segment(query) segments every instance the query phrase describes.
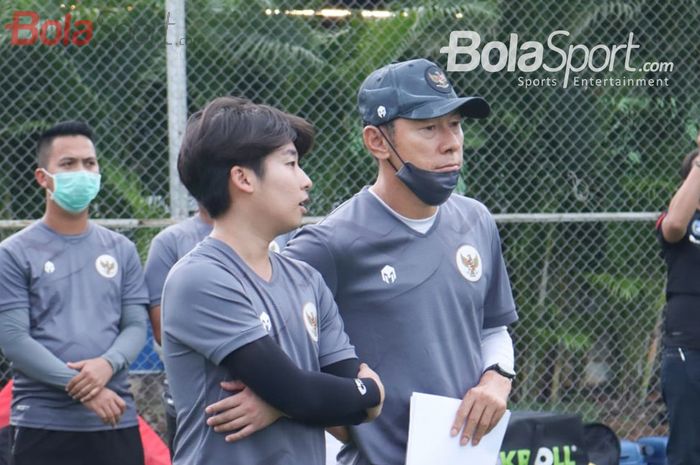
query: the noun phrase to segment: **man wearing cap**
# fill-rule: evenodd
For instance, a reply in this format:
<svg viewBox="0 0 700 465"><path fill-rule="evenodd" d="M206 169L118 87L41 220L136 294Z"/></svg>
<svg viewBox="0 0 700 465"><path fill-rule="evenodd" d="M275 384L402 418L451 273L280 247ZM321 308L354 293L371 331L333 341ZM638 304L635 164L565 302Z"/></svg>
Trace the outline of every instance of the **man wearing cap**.
<svg viewBox="0 0 700 465"><path fill-rule="evenodd" d="M503 416L514 375L513 347L506 326L518 320L495 221L485 206L475 200L453 193L463 161L462 118L486 118L490 106L480 97L458 97L443 71L429 60L419 59L387 65L369 74L358 93L359 109L364 123L363 142L378 164L378 178L372 186L366 187L317 224L303 228L282 253L307 262L320 271L334 295L347 331L360 357L375 368L387 386L383 414L372 423L350 428L349 441L339 455L340 463L367 464L405 464L411 393L422 392L463 399L450 431L462 444L477 443Z"/></svg>
<svg viewBox="0 0 700 465"><path fill-rule="evenodd" d="M379 165L376 183L358 193L317 224L306 226L289 242L282 254L308 262L321 273L332 292L359 357L375 367L385 384L386 397L382 414L372 423L333 432L349 441L338 457L342 464L405 464L410 398L413 391L462 398L451 432L463 444L476 443L502 418L514 375L513 345L506 326L518 320L496 226L487 208L476 200L453 194L462 164L463 146L462 117L485 118L491 109L479 96L458 98L442 70L429 60L420 59L387 65L371 73L360 88L358 99L364 126L363 141ZM217 404L220 410L233 407L226 399Z"/></svg>

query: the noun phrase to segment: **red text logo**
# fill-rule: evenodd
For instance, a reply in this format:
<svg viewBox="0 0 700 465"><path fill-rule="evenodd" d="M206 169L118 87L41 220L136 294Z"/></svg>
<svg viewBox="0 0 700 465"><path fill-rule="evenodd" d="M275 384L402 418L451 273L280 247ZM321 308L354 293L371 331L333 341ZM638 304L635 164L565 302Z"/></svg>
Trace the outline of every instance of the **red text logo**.
<svg viewBox="0 0 700 465"><path fill-rule="evenodd" d="M91 20L79 20L72 23L72 18L70 12L64 16L63 21L57 20L45 20L40 22L39 14L32 11L14 11L12 24L5 24L5 29L11 30L11 45L18 46L34 45L38 41L45 45L52 46L61 43L65 46L72 44L76 46L83 46L88 44L93 36L93 25ZM50 29L54 29L53 34L49 33Z"/></svg>

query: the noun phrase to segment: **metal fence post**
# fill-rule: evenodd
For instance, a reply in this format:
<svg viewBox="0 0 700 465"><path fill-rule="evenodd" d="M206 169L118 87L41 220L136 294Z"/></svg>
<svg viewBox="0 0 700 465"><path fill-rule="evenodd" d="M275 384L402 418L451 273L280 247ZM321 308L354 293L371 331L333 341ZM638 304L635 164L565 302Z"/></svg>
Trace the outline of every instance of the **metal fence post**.
<svg viewBox="0 0 700 465"><path fill-rule="evenodd" d="M166 32L165 44L167 53L167 95L168 117L170 207L171 217L179 219L188 216L188 193L180 181L177 169L177 160L180 146L186 125L187 117L186 28L185 0L166 0L165 24Z"/></svg>

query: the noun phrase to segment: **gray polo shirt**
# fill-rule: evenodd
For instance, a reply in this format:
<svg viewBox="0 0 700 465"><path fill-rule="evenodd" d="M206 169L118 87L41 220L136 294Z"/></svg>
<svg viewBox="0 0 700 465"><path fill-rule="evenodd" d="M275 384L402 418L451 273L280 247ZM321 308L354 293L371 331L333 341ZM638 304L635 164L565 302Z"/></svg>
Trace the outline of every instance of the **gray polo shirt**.
<svg viewBox="0 0 700 465"><path fill-rule="evenodd" d="M118 337L122 307L131 304L146 305L148 301L141 265L134 244L122 235L90 222L87 231L79 235L66 236L56 233L40 220L0 243L0 312L20 308L30 308L30 335L62 361L76 361L97 357L105 353ZM73 431L91 431L112 429L100 420L95 413L73 399L63 390L44 384L15 371L11 417L11 424L26 427ZM124 369L116 373L107 385L126 401L127 407L118 427L123 428L137 425L137 416L127 378L128 371Z"/></svg>
<svg viewBox="0 0 700 465"><path fill-rule="evenodd" d="M206 425L205 407L230 395L220 388L220 382L231 378L227 369L219 365L227 355L245 345L269 334L301 369L320 372L321 367L356 356L344 330L331 294L318 273L304 263L271 252L272 279L268 282L258 277L227 244L208 236L200 244L173 267L165 283L162 305L164 360L177 413L178 430L176 434L174 461L176 465L234 464L259 465L291 464L320 465L325 463L324 429L283 418L245 439L232 443L225 442L224 436Z"/></svg>
<svg viewBox="0 0 700 465"><path fill-rule="evenodd" d="M478 382L482 373L481 344L481 329L511 324L518 319L501 251L499 235L493 218L482 204L472 199L454 194L439 209L433 226L424 234L415 231L393 215L365 188L318 224L305 226L289 243L282 254L307 262L320 272L333 292L346 328L360 358L379 374L387 391L382 414L373 422L350 428L359 450L360 463L403 465L405 461L410 397L414 391L460 398ZM350 456L359 452L351 447L340 453L348 464Z"/></svg>

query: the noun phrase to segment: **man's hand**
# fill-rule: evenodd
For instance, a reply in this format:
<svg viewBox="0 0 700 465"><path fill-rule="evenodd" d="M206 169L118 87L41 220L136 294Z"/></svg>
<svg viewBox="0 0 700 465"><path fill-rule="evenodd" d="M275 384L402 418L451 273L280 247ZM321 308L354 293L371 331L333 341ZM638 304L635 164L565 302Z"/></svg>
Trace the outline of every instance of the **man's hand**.
<svg viewBox="0 0 700 465"><path fill-rule="evenodd" d="M378 405L367 410L368 417L366 421L370 421L376 418L380 415L383 405L385 397L385 392L384 387L377 373L370 369L368 365L363 362L360 366L357 376L359 378L369 378L375 381L375 382L379 388L380 394L380 402Z"/></svg>
<svg viewBox="0 0 700 465"><path fill-rule="evenodd" d="M102 388L91 400L85 401L84 400L83 405L95 413L104 423L115 427L119 422L121 415L126 411L126 405L125 401L109 388Z"/></svg>
<svg viewBox="0 0 700 465"><path fill-rule="evenodd" d="M469 390L464 397L456 414L451 431L451 436L456 436L462 431L460 444L464 446L471 440L473 445L477 445L483 436L491 431L505 413L508 396L511 390L512 381L491 370L483 374L478 385Z"/></svg>
<svg viewBox="0 0 700 465"><path fill-rule="evenodd" d="M66 386L66 390L70 396L77 400L84 402L94 398L98 393L107 383L111 379L113 372L111 365L106 359L99 357L90 359L67 363L67 367L80 371L80 373L71 379Z"/></svg>
<svg viewBox="0 0 700 465"><path fill-rule="evenodd" d="M213 416L207 419L207 425L214 427L214 431L219 433L235 431L235 433L227 435L224 439L228 442L233 442L249 436L255 432L265 428L273 423L282 416L281 412L268 404L256 395L253 391L240 381L227 381L219 383L224 390L236 393L206 407L205 412Z"/></svg>

